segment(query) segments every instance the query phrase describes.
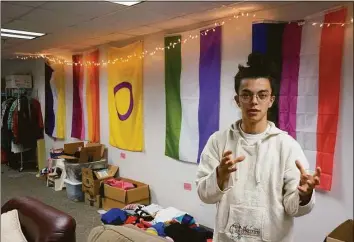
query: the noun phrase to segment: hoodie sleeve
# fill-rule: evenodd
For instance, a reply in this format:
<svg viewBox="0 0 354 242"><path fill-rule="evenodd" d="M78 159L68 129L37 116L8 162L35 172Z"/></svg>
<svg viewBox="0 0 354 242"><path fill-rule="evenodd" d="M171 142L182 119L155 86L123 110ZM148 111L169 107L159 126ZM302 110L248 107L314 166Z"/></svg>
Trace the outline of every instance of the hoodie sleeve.
<svg viewBox="0 0 354 242"><path fill-rule="evenodd" d="M217 168L219 164L220 157L219 156L219 150L215 133L209 139L201 155L201 156L197 172L197 178L196 182L197 186L197 191L200 198L204 203L210 204L214 204L220 201L223 195L230 189L232 185L232 178L224 184L224 190L220 189L217 182Z"/></svg>
<svg viewBox="0 0 354 242"><path fill-rule="evenodd" d="M297 188L300 182L300 172L296 166L295 160L299 160L305 169L309 169L309 164L302 149L296 140L292 140L291 145L289 150L289 154L286 161L286 166L284 176L284 192L285 192L283 200L283 204L287 213L291 216L295 217L299 217L310 213L314 206L315 202L315 191L313 191L311 199L308 204L304 206L300 206L300 197L299 192Z"/></svg>

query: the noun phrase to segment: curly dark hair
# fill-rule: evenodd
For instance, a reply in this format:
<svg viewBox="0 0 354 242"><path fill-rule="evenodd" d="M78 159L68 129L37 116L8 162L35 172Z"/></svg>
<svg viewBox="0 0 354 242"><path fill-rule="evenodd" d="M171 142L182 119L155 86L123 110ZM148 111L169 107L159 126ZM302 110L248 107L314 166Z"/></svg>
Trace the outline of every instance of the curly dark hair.
<svg viewBox="0 0 354 242"><path fill-rule="evenodd" d="M247 66L239 65L237 74L234 78L234 87L236 94L238 94L240 85L243 79L252 78L265 78L269 79L272 91L272 95L276 95L277 91L276 79L278 78L278 71L276 66L274 62L267 56L258 52L252 52L248 57Z"/></svg>

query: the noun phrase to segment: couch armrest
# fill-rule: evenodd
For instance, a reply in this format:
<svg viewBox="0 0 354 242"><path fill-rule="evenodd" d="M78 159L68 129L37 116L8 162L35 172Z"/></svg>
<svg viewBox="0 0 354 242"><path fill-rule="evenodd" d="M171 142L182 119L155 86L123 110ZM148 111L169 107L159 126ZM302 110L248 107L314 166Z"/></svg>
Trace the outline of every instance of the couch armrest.
<svg viewBox="0 0 354 242"><path fill-rule="evenodd" d="M75 219L67 214L30 197L18 197L10 200L3 205L0 212L3 213L16 209L18 210L19 217L22 230L26 238L30 242L47 242L51 241L62 242L76 242L76 236L75 232L76 228L76 224Z"/></svg>

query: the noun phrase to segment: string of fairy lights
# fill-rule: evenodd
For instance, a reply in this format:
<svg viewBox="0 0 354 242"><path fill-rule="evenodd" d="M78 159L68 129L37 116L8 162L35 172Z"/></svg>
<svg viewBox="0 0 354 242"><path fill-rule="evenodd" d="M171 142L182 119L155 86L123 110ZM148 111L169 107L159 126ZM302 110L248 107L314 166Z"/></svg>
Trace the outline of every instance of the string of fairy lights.
<svg viewBox="0 0 354 242"><path fill-rule="evenodd" d="M142 59L148 56L154 56L157 52L162 51L168 50L180 44L182 45L187 43L191 40L197 39L207 35L211 31L215 32L215 28L219 27L231 22L233 20L241 18L256 18L256 13L239 13L231 16L227 18L217 21L209 27L203 30L198 34L191 34L183 39L184 40L179 39L175 42L170 43L166 46L157 46L150 51L146 50L141 53L135 53L122 57L117 58L113 60L102 60L98 62L89 61L77 62L69 61L59 57L55 57L47 55L41 54L28 55L16 56L16 59L24 60L33 59L39 59L43 58L53 64L61 64L78 66L106 66L112 64L129 62L133 58L137 58ZM353 17L349 22L337 23L316 22L307 20L301 21L289 21L288 24L296 23L299 25L310 25L314 27L325 27L338 26L344 27L348 25L353 24ZM262 21L268 21L263 19Z"/></svg>

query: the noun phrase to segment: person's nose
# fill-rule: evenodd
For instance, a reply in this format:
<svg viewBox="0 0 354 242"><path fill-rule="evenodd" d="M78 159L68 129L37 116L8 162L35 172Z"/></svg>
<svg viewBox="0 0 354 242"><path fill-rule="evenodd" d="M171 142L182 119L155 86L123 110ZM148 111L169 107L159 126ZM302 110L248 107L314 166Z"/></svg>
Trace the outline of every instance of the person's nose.
<svg viewBox="0 0 354 242"><path fill-rule="evenodd" d="M257 95L253 95L251 101L252 104L254 105L258 104L258 100Z"/></svg>

